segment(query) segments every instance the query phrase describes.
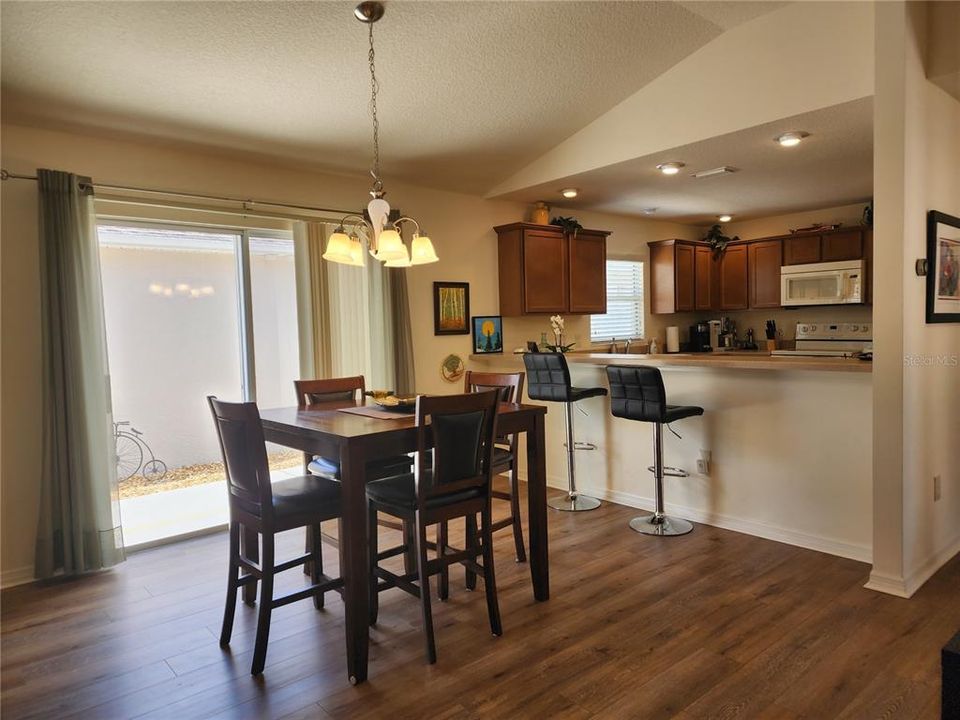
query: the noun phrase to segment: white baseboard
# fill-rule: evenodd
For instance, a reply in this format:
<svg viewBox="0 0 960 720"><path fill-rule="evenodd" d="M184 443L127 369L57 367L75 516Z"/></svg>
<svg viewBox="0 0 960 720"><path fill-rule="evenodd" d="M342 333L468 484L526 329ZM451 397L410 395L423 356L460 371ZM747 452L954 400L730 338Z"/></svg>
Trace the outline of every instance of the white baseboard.
<svg viewBox="0 0 960 720"><path fill-rule="evenodd" d="M946 545L943 549L932 556L919 568L905 580L905 585L909 595L913 595L921 586L960 551L960 534L952 542Z"/></svg>
<svg viewBox="0 0 960 720"><path fill-rule="evenodd" d="M34 581L34 570L33 566L23 566L25 567L3 570L0 574L0 588L4 589L29 583Z"/></svg>
<svg viewBox="0 0 960 720"><path fill-rule="evenodd" d="M907 587L902 577L900 577L872 571L868 581L864 586L864 588L903 598L909 598L913 593L907 591Z"/></svg>
<svg viewBox="0 0 960 720"><path fill-rule="evenodd" d="M867 563L872 563L872 547L844 542L835 539L771 525L760 521L716 513L707 512L694 508L670 503L666 503L666 509L668 513L700 523L834 555ZM653 498L631 493L588 487L579 487L583 493L621 505L652 511L655 505ZM557 489L566 489L566 478L548 477L547 483L549 487Z"/></svg>

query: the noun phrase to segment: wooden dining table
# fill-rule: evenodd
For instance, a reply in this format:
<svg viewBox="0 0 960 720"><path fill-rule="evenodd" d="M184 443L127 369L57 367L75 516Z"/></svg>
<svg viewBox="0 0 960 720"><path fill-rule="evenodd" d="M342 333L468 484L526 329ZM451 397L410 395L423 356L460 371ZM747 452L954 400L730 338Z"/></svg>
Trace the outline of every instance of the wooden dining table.
<svg viewBox="0 0 960 720"><path fill-rule="evenodd" d="M413 415L399 415L388 419L343 412L344 408L360 407L364 402L337 401L312 405L306 408L290 407L260 411L266 441L314 455L339 459L342 488L341 540L339 544L340 568L344 583L345 624L348 676L352 685L365 681L368 673L369 617L369 575L367 545L366 468L371 461L416 451L417 433ZM534 598L541 602L549 599L549 582L544 421L546 407L502 402L498 409L497 434L526 433L529 530L529 560ZM256 561L256 537L244 539L247 556ZM243 590L256 592L256 587L248 586Z"/></svg>

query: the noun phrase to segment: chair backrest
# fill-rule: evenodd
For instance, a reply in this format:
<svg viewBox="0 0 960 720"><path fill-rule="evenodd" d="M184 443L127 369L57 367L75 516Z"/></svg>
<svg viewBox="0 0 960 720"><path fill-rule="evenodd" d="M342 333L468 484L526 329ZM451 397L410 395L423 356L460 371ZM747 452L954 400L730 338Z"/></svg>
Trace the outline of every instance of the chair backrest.
<svg viewBox="0 0 960 720"><path fill-rule="evenodd" d="M483 392L490 390L497 390L500 394L500 402L513 403L519 403L522 399L522 392L524 381L524 372L506 373L494 373L470 371L465 372L464 392L469 393Z"/></svg>
<svg viewBox="0 0 960 720"><path fill-rule="evenodd" d="M480 489L489 497L492 474L493 451L500 394L498 390L447 396L421 396L417 398L416 419L418 434L418 446L415 469L418 505L422 511L429 499L476 489ZM426 456L432 452L432 463Z"/></svg>
<svg viewBox="0 0 960 720"><path fill-rule="evenodd" d="M665 422L666 412L666 396L661 374L659 368L648 366L621 366L611 365L606 368L610 388L611 410L613 416L648 422Z"/></svg>
<svg viewBox="0 0 960 720"><path fill-rule="evenodd" d="M464 391L468 393L472 393L496 390L499 394L499 401L507 403L521 403L524 378L524 372L506 373L477 372L468 370L465 374ZM509 444L511 451L515 450L518 442L518 433L514 433L508 436L499 436L496 441L500 444Z"/></svg>
<svg viewBox="0 0 960 720"><path fill-rule="evenodd" d="M351 377L304 380L294 380L298 406L303 407L324 402L357 400L358 394L361 399L365 391L365 380L363 376L355 376Z"/></svg>
<svg viewBox="0 0 960 720"><path fill-rule="evenodd" d="M231 497L245 511L261 517L272 515L272 495L269 467L260 415L255 402L235 403L221 401L212 395L207 397L216 427L226 473L227 486Z"/></svg>
<svg viewBox="0 0 960 720"><path fill-rule="evenodd" d="M535 400L565 402L569 401L571 385L569 369L563 353L543 352L541 353L525 353L523 357L528 379L528 388L527 393L530 398Z"/></svg>

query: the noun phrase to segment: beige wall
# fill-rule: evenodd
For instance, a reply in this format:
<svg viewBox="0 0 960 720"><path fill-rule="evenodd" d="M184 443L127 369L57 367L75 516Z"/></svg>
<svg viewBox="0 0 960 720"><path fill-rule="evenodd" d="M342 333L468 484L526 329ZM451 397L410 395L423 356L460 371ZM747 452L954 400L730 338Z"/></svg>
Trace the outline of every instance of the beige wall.
<svg viewBox="0 0 960 720"><path fill-rule="evenodd" d="M0 558L5 583L31 577L40 455L40 383L39 286L36 185L23 180L2 183L2 361L2 403L0 421L2 440L2 554ZM100 182L353 209L367 197L367 178L325 175L202 151L96 136L85 136L14 126L2 127L2 166L10 171L31 173L37 167L57 168L91 176ZM439 373L440 361L449 353L470 354L470 336L434 336L431 288L434 280L465 281L471 284L471 309L474 314L498 313L496 237L492 226L522 219L527 209L520 204L416 187L389 184L389 199L422 222L435 242L441 263L409 269L411 314L413 320L418 389L427 392L450 392ZM647 241L667 237L696 236L696 231L680 225L626 217L577 212L583 225L611 230L610 251L645 257ZM547 319L507 319L504 329L506 348L512 348L548 328ZM587 319L571 319L570 330L582 343L589 336Z"/></svg>
<svg viewBox="0 0 960 720"><path fill-rule="evenodd" d="M875 280L876 288L874 414L874 536L875 564L869 586L908 596L960 549L960 454L960 326L953 324L924 324L925 279L913 274L914 259L926 256L926 211L934 209L960 217L960 103L925 78L924 67L928 8L925 3L880 3L877 10L877 46L887 48L877 59L875 163ZM933 502L933 475L942 476L942 500Z"/></svg>

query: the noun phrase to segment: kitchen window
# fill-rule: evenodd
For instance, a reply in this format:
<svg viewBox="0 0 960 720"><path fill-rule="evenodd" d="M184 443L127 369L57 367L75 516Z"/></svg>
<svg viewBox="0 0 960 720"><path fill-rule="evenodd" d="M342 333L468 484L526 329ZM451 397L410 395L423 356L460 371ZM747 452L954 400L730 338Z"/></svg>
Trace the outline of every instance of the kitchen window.
<svg viewBox="0 0 960 720"><path fill-rule="evenodd" d="M591 342L609 341L614 338L622 339L643 337L644 331L643 262L628 260L607 260L606 265L607 314L591 315Z"/></svg>

